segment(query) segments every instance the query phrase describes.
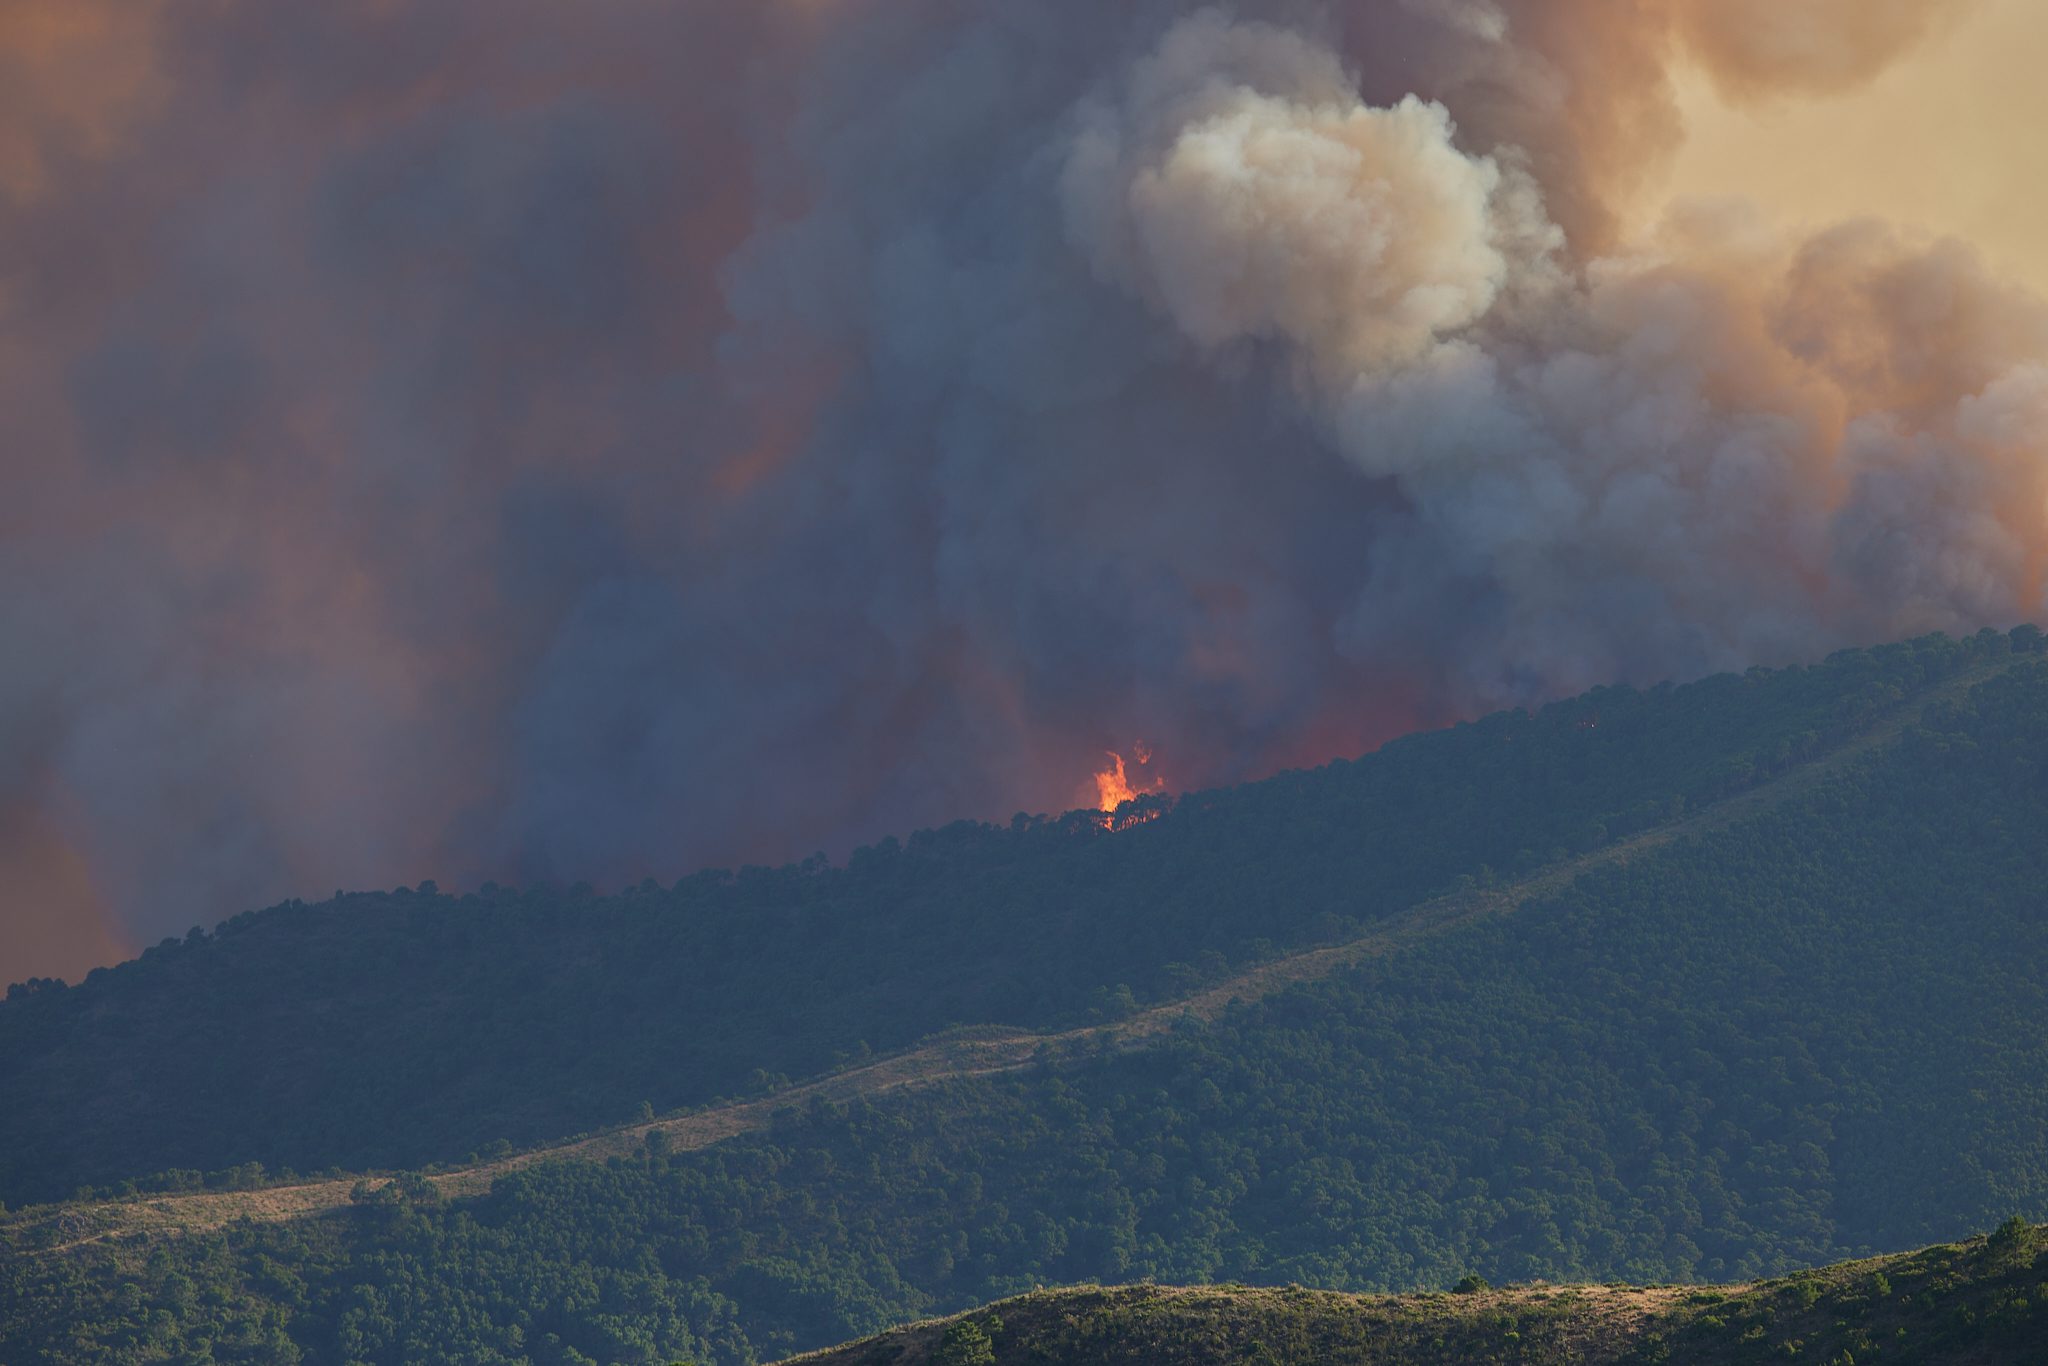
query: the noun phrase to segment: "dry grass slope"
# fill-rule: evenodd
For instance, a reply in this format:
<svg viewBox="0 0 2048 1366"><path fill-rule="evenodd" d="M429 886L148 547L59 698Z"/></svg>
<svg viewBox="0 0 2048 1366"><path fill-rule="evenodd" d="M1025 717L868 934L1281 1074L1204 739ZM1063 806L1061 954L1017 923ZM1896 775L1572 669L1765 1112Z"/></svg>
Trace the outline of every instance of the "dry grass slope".
<svg viewBox="0 0 2048 1366"><path fill-rule="evenodd" d="M788 1360L785 1366L1127 1366L1472 1366L1476 1363L1585 1363L1589 1366L1733 1366L1797 1360L1840 1366L1872 1362L1991 1366L2042 1362L2048 1329L2048 1230L2013 1221L1985 1239L1836 1266L1754 1285L1704 1287L1524 1286L1462 1294L1358 1296L1294 1288L1084 1287L1035 1293Z"/></svg>

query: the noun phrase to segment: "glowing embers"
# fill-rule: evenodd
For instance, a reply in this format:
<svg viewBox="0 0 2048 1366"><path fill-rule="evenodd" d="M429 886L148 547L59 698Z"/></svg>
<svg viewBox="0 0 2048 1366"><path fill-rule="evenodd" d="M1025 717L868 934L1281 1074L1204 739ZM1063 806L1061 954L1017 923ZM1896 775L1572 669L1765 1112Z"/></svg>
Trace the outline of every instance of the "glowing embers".
<svg viewBox="0 0 2048 1366"><path fill-rule="evenodd" d="M1120 830L1155 819L1164 811L1163 805L1147 803L1139 807L1127 809L1128 805L1141 798L1163 793L1165 786L1164 778L1149 770L1153 754L1142 742L1133 748L1133 764L1128 765L1123 755L1114 751L1106 751L1111 764L1094 775L1098 796L1097 806L1105 829Z"/></svg>

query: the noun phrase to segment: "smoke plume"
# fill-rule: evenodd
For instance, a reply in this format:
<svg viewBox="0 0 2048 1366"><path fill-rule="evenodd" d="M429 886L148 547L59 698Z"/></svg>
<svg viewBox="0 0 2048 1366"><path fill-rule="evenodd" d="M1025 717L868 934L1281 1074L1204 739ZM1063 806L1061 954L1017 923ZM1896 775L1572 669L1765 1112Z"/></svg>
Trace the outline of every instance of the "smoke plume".
<svg viewBox="0 0 2048 1366"><path fill-rule="evenodd" d="M1941 29L1962 5L1834 0L1268 0L995 6L948 0L276 5L0 2L0 383L7 496L0 500L0 978L76 965L277 898L426 877L622 881L829 850L921 824L1091 803L1102 753L1146 740L1176 787L1231 781L1359 750L1408 728L1584 688L1795 660L1879 637L2040 617L2048 519L2048 308L1991 276L1966 246L1857 222L1793 240L1741 205L1683 205L1648 236L1623 237L1621 206L1681 140L1667 73L1689 60L1743 99L1814 97L1864 81Z"/></svg>

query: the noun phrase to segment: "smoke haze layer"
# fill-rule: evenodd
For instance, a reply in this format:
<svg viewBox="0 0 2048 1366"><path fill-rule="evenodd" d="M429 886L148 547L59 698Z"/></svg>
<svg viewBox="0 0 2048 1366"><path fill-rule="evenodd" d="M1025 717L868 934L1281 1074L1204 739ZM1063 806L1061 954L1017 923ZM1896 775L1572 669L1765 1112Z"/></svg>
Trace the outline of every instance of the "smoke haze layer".
<svg viewBox="0 0 2048 1366"><path fill-rule="evenodd" d="M1879 637L2040 617L2048 517L2048 309L1989 275L1967 246L1860 222L1789 240L1739 205L1695 205L1624 241L1620 205L1680 141L1667 73L1690 60L1742 99L1820 95L1864 81L1952 20L1960 4L1555 0L978 5L962 0L549 4L0 3L0 398L8 415L0 539L0 878L36 903L0 924L0 977L79 969L129 944L289 896L432 877L622 881L847 846L924 823L1090 803L1103 752L1143 738L1175 788L1225 782L1356 751L1411 727L1585 688L1792 660Z"/></svg>

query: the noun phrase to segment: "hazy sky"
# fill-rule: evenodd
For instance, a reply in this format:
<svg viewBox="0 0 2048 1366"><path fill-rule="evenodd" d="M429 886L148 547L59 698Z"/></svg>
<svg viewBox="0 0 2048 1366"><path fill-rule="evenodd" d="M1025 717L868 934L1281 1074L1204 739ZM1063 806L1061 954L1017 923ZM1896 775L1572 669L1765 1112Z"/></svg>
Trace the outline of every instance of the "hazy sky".
<svg viewBox="0 0 2048 1366"><path fill-rule="evenodd" d="M1647 209L1669 194L1741 195L1755 199L1791 221L1814 225L1865 213L1966 238L2037 291L2048 291L2048 86L2041 60L2048 51L2048 4L2040 0L1982 0L1956 28L1857 92L1831 99L1790 98L1747 107L1730 105L1693 71L1678 74L1688 137L1666 185L1644 198Z"/></svg>

